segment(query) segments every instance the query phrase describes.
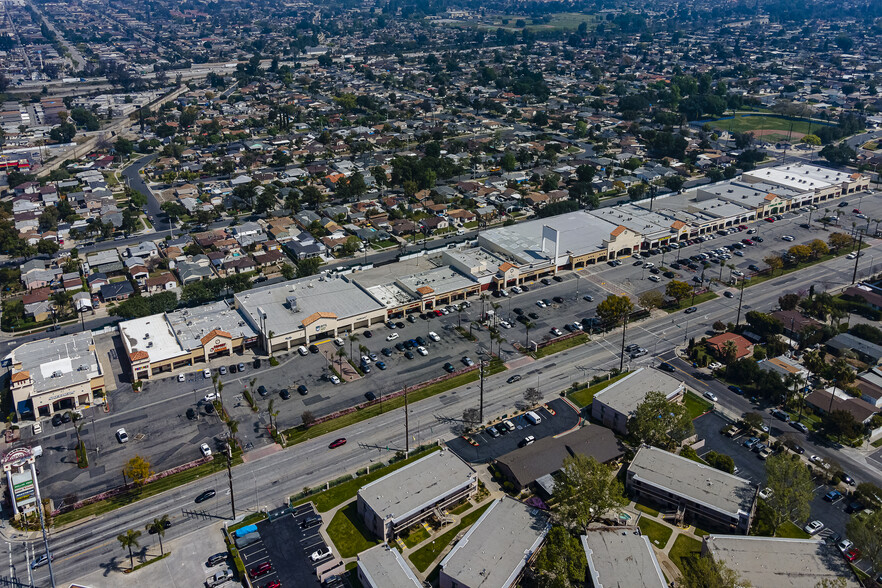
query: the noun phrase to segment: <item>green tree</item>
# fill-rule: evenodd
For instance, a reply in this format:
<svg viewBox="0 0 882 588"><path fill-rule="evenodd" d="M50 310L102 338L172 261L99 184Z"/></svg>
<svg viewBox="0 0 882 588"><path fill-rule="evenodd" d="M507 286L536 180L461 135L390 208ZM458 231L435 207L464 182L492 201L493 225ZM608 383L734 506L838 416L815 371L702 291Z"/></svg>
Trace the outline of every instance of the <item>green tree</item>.
<svg viewBox="0 0 882 588"><path fill-rule="evenodd" d="M152 522L147 524L145 528L148 532L156 534L159 540L161 552L161 555L164 555L164 550L162 540L164 536L166 527L169 523L169 517L167 514L159 518L154 518Z"/></svg>
<svg viewBox="0 0 882 588"><path fill-rule="evenodd" d="M150 463L142 457L136 455L127 462L124 468L123 473L126 478L131 479L136 486L142 486L153 473L150 469Z"/></svg>
<svg viewBox="0 0 882 588"><path fill-rule="evenodd" d="M602 464L593 457L577 453L566 458L560 471L560 500L559 513L560 519L567 528L587 533L589 524L605 516L609 511L626 505L622 484L615 475L617 468L614 464Z"/></svg>
<svg viewBox="0 0 882 588"><path fill-rule="evenodd" d="M763 261L770 269L771 275L775 276L774 275L775 271L779 269L783 268L783 261L780 256L776 255L770 255L764 258L763 257Z"/></svg>
<svg viewBox="0 0 882 588"><path fill-rule="evenodd" d="M667 296L675 299L678 305L681 301L683 299L691 295L693 288L689 283L677 280L672 280L666 285L665 292Z"/></svg>
<svg viewBox="0 0 882 588"><path fill-rule="evenodd" d="M861 513L851 516L846 526L847 536L860 551L864 561L871 564L874 574L882 571L882 510L876 509L867 514Z"/></svg>
<svg viewBox="0 0 882 588"><path fill-rule="evenodd" d="M638 303L640 307L649 310L661 307L665 302L664 295L657 290L648 290L642 293L638 297Z"/></svg>
<svg viewBox="0 0 882 588"><path fill-rule="evenodd" d="M752 584L740 578L736 572L729 568L722 562L718 562L708 555L690 559L684 562L683 575L678 585L684 588L750 588Z"/></svg>
<svg viewBox="0 0 882 588"><path fill-rule="evenodd" d="M128 549L130 560L130 567L134 569L133 552L133 548L140 546L138 540L142 532L129 529L125 534L121 534L116 537L118 541L124 549Z"/></svg>
<svg viewBox="0 0 882 588"><path fill-rule="evenodd" d="M596 310L597 316L602 320L605 325L616 326L622 322L632 312L634 307L632 302L627 295L618 296L614 294L609 294L606 299L599 304Z"/></svg>
<svg viewBox="0 0 882 588"><path fill-rule="evenodd" d="M732 457L728 455L718 453L714 451L710 451L704 456L704 460L713 467L719 470L730 474L734 474L734 461Z"/></svg>
<svg viewBox="0 0 882 588"><path fill-rule="evenodd" d="M853 439L861 435L863 428L861 424L854 417L851 413L845 410L833 410L824 414L821 421L821 428L824 433L830 437L834 437L840 442L844 435L845 439Z"/></svg>
<svg viewBox="0 0 882 588"><path fill-rule="evenodd" d="M810 247L806 245L794 245L788 249L788 255L796 261L796 263L802 263L808 261L812 256L812 251Z"/></svg>
<svg viewBox="0 0 882 588"><path fill-rule="evenodd" d="M769 507L769 522L773 537L781 525L791 520L801 525L810 515L810 504L813 497L814 486L809 469L798 456L788 453L779 453L768 457L765 464L766 478L766 486L772 490L772 496L766 501Z"/></svg>
<svg viewBox="0 0 882 588"><path fill-rule="evenodd" d="M831 234L828 238L828 244L830 248L837 251L841 249L853 247L854 239L845 233L837 232Z"/></svg>
<svg viewBox="0 0 882 588"><path fill-rule="evenodd" d="M634 414L628 423L628 432L638 440L648 445L663 448L672 448L694 433L693 424L686 407L679 403L668 401L663 392L649 391L641 403L637 405Z"/></svg>
<svg viewBox="0 0 882 588"><path fill-rule="evenodd" d="M569 588L583 585L587 563L585 553L578 539L572 535L562 526L556 525L551 528L548 534L544 545L536 560L534 569L540 581L540 585L549 588Z"/></svg>
<svg viewBox="0 0 882 588"><path fill-rule="evenodd" d="M517 162L514 154L509 151L506 151L503 156L501 160L500 164L503 170L507 172L511 172L515 170L517 165Z"/></svg>

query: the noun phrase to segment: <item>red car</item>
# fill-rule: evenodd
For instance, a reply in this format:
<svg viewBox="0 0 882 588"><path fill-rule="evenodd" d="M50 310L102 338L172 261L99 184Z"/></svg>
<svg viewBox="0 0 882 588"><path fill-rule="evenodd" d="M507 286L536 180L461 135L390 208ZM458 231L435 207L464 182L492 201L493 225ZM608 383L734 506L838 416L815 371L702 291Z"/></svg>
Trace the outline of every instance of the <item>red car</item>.
<svg viewBox="0 0 882 588"><path fill-rule="evenodd" d="M775 222L775 219L771 217L766 217L764 220L767 222L771 223Z"/></svg>
<svg viewBox="0 0 882 588"><path fill-rule="evenodd" d="M851 547L844 555L848 562L854 562L860 558L860 550L855 547Z"/></svg>
<svg viewBox="0 0 882 588"><path fill-rule="evenodd" d="M435 308L434 313L437 316L435 317L439 317L443 315L443 312L440 310L436 309Z"/></svg>
<svg viewBox="0 0 882 588"><path fill-rule="evenodd" d="M859 208L854 208L852 212L857 214L861 214L861 210L857 209Z"/></svg>
<svg viewBox="0 0 882 588"><path fill-rule="evenodd" d="M272 570L272 564L269 562L265 562L251 569L250 574L252 578L257 578L267 574Z"/></svg>
<svg viewBox="0 0 882 588"><path fill-rule="evenodd" d="M339 447L343 445L347 442L346 438L339 438L330 443L329 448L331 449Z"/></svg>
<svg viewBox="0 0 882 588"><path fill-rule="evenodd" d="M280 581L276 580L267 583L264 588L281 588L282 585Z"/></svg>

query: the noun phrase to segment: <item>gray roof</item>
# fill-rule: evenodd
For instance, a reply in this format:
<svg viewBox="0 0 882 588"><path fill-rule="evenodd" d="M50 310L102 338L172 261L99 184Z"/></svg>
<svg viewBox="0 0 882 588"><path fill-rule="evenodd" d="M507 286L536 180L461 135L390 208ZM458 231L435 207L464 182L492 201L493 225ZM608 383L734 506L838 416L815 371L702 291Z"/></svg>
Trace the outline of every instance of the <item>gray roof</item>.
<svg viewBox="0 0 882 588"><path fill-rule="evenodd" d="M29 372L34 384L34 389L38 393L67 388L86 382L102 374L96 353L93 348L93 341L91 331L84 332L33 341L17 347L12 353L13 364L21 363L21 369Z"/></svg>
<svg viewBox="0 0 882 588"><path fill-rule="evenodd" d="M740 578L754 586L769 586L777 588L800 588L815 585L825 579L834 581L838 578L845 578L847 588L859 586L843 557L836 548L816 539L794 539L728 535L711 535L705 538L705 544L713 557L737 572Z"/></svg>
<svg viewBox="0 0 882 588"><path fill-rule="evenodd" d="M403 519L456 489L470 483L475 474L474 470L452 452L444 450L432 453L361 488L357 493L379 518L397 520Z"/></svg>
<svg viewBox="0 0 882 588"><path fill-rule="evenodd" d="M645 398L647 393L651 391L660 391L669 399L678 394L685 387L682 382L657 370L644 368L640 368L595 394L594 400L601 403L622 414L630 415Z"/></svg>
<svg viewBox="0 0 882 588"><path fill-rule="evenodd" d="M740 513L750 513L756 491L751 485L749 481L711 467L654 447L642 447L637 453L627 470L639 480L723 512L736 516Z"/></svg>
<svg viewBox="0 0 882 588"><path fill-rule="evenodd" d="M586 555L592 585L596 588L665 588L667 584L654 553L649 537L640 535L639 529L632 527L601 527L590 530L587 535L581 535L581 542Z"/></svg>
<svg viewBox="0 0 882 588"><path fill-rule="evenodd" d="M235 298L243 313L249 316L254 325L260 325L258 307L266 314L265 324L274 331L277 336L298 331L303 328L302 321L317 312L326 312L336 314L338 321L385 309L380 303L357 285L344 276L336 277L313 276L258 288L236 294ZM291 308L289 299L296 298L296 308Z"/></svg>
<svg viewBox="0 0 882 588"><path fill-rule="evenodd" d="M877 360L882 359L882 346L870 342L855 336L849 333L841 333L826 343L828 346L838 350L853 350L858 353L871 357Z"/></svg>
<svg viewBox="0 0 882 588"><path fill-rule="evenodd" d="M508 497L495 500L444 559L439 563L443 573L460 584L474 588L506 588L510 586L542 543L550 526L548 514Z"/></svg>
<svg viewBox="0 0 882 588"><path fill-rule="evenodd" d="M368 588L420 588L421 584L398 551L387 544L382 544L358 554L358 566L362 573L368 580L369 584Z"/></svg>
<svg viewBox="0 0 882 588"><path fill-rule="evenodd" d="M558 471L567 457L578 454L595 457L599 462L604 463L617 459L624 454L624 449L611 430L599 425L589 425L558 437L545 437L523 448L517 449L498 458L497 461L507 466L522 487L545 475Z"/></svg>

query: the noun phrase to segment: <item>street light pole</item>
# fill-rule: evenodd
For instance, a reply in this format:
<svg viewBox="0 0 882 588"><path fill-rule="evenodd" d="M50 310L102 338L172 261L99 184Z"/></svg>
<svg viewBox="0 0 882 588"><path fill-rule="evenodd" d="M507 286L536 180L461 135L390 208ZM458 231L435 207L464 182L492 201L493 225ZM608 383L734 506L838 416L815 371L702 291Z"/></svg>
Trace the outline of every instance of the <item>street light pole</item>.
<svg viewBox="0 0 882 588"><path fill-rule="evenodd" d="M484 391L484 365L485 363L483 357L480 360L480 372L479 413L479 421L483 424L483 413Z"/></svg>
<svg viewBox="0 0 882 588"><path fill-rule="evenodd" d="M740 320L740 316L742 307L744 287L745 281L742 276L740 280L741 284L740 294L735 326L738 327Z"/></svg>
<svg viewBox="0 0 882 588"><path fill-rule="evenodd" d="M236 517L236 513L232 477L231 470L232 450L232 446L228 441L225 454L227 463L228 476L230 495L232 514L232 518L235 519Z"/></svg>

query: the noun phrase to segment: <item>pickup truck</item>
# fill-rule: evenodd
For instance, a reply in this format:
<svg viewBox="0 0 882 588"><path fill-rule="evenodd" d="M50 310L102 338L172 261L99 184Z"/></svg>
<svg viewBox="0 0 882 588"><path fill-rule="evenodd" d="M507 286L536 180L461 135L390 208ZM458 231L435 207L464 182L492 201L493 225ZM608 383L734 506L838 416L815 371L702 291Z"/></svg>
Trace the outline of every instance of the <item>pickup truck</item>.
<svg viewBox="0 0 882 588"><path fill-rule="evenodd" d="M228 581L233 579L233 575L230 569L225 569L206 579L205 584L208 588L211 588L222 585Z"/></svg>

